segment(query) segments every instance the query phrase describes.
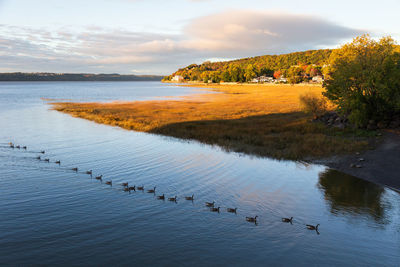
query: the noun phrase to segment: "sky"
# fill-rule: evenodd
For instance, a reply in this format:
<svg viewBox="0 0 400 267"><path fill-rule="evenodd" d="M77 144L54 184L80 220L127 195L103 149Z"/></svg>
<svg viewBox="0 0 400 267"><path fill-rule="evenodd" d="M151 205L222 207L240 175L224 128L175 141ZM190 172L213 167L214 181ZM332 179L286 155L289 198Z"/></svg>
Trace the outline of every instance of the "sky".
<svg viewBox="0 0 400 267"><path fill-rule="evenodd" d="M391 35L396 41L400 41L400 20L397 15L400 8L400 0L337 0L333 1L315 0L300 1L295 0L118 0L0 0L0 72L35 72L152 74L167 75L182 67L195 63L224 60L270 54L277 54L323 48L335 48L351 40L356 36L367 33L376 38Z"/></svg>

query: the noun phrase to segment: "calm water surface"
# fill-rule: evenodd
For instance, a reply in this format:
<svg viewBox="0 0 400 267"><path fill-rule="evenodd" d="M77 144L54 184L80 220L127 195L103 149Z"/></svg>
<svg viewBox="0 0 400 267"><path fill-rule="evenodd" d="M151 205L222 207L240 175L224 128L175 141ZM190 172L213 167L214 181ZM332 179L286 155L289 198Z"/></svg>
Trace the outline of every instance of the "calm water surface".
<svg viewBox="0 0 400 267"><path fill-rule="evenodd" d="M50 110L48 105L41 98L82 101L143 100L199 93L192 88L182 88L150 82L61 82L0 83L0 265L148 265L225 265L250 266L281 265L400 266L400 195L386 188L315 165L306 166L298 163L257 158L226 152L214 147L100 125ZM122 191L121 181L150 188L157 186L157 195L164 193L168 197L178 195L177 203L159 200L152 194L138 192L130 194ZM89 169L114 183L112 187L91 178L82 172ZM216 201L216 205L221 207L221 213L210 212L204 205L204 201ZM35 160L36 152L46 149L46 155L53 163ZM29 146L27 151L7 148L8 141ZM319 224L319 233L305 229L305 224ZM258 225L246 222L245 216L259 216ZM294 217L293 224L281 223L281 217ZM238 207L237 214L226 213L226 207ZM195 194L194 202L184 200L184 196ZM76 166L81 172L75 173L69 169ZM61 160L61 166L55 165L54 160Z"/></svg>

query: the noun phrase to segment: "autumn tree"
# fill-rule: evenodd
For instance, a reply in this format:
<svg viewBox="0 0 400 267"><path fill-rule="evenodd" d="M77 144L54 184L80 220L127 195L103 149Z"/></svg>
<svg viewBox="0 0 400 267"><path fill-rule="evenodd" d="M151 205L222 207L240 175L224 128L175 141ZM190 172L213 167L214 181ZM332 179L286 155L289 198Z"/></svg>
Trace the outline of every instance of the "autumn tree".
<svg viewBox="0 0 400 267"><path fill-rule="evenodd" d="M385 37L377 41L371 39L369 35L364 35L354 39L351 43L344 45L332 53L329 61L330 65L328 74L324 83L326 91L324 95L333 102L338 105L339 111L347 115L354 124L359 127L366 127L370 121L376 121L389 120L394 113L400 111L400 54L394 50L396 49L394 41L391 37Z"/></svg>
<svg viewBox="0 0 400 267"><path fill-rule="evenodd" d="M276 79L279 79L282 75L282 74L281 70L278 70L273 73L273 77Z"/></svg>
<svg viewBox="0 0 400 267"><path fill-rule="evenodd" d="M287 78L289 83L294 84L302 82L303 78L303 68L302 68L298 66L292 66L288 71Z"/></svg>
<svg viewBox="0 0 400 267"><path fill-rule="evenodd" d="M249 64L246 69L245 74L244 72L244 76L247 82L251 81L251 80L257 76L256 70L254 66L251 64Z"/></svg>

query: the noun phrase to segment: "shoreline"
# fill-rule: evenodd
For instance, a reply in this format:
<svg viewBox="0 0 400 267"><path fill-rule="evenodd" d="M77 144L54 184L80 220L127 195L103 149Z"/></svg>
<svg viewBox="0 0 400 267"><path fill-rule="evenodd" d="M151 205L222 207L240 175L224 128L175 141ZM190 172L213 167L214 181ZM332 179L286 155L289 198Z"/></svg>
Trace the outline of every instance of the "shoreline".
<svg viewBox="0 0 400 267"><path fill-rule="evenodd" d="M193 84L179 84L179 85L206 89L219 92L222 94L205 93L192 96L184 96L179 100L157 100L114 103L50 103L55 110L77 117L130 130L140 131L183 139L192 140L211 145L216 145L227 151L236 152L281 160L303 161L323 165L372 182L400 190L400 179L396 180L394 175L400 171L400 155L393 158L398 164L392 163L399 168L392 171L379 170L379 164L369 164L378 162L377 157L382 157L385 163L385 156L400 151L400 139L394 138L391 142L397 144L393 149L381 151L381 146L385 145L387 134L383 135L383 143L377 146L376 132L361 132L350 129L341 130L310 122L310 115L299 112L298 95L306 90L315 90L319 92L323 89L317 86L252 85L225 85ZM350 164L357 164L355 157L365 157L362 168L351 168ZM363 151L359 156L354 153ZM375 146L371 151L371 144Z"/></svg>
<svg viewBox="0 0 400 267"><path fill-rule="evenodd" d="M374 148L362 152L339 156L335 156L330 158L312 161L313 163L320 164L339 171L376 184L387 187L399 193L400 193L400 130L394 131L389 131L385 130L383 133L381 143ZM359 165L360 168L352 167L353 165Z"/></svg>

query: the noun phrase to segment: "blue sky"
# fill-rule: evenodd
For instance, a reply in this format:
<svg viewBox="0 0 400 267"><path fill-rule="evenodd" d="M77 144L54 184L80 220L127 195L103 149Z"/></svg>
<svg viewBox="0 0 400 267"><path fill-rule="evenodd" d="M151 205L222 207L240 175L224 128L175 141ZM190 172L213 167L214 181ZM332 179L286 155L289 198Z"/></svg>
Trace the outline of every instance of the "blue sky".
<svg viewBox="0 0 400 267"><path fill-rule="evenodd" d="M312 49L337 47L357 35L368 33L375 37L390 35L400 41L400 21L397 16L400 5L398 0L365 1L353 0L320 1L312 0L305 1L283 0L277 1L263 0L168 0L63 0L0 0L0 72L21 71L77 72L143 74L168 74L180 67L209 60L229 59L267 54L277 54Z"/></svg>

